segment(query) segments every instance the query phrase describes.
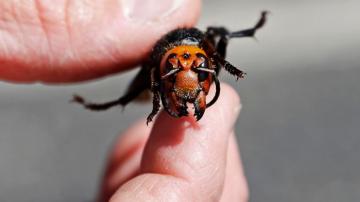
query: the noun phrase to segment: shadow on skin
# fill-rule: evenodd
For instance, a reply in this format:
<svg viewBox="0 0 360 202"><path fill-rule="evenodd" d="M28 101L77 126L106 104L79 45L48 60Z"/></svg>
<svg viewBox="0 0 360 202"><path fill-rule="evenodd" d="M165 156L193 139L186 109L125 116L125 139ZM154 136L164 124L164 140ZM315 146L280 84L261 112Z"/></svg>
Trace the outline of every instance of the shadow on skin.
<svg viewBox="0 0 360 202"><path fill-rule="evenodd" d="M190 129L195 130L199 130L201 129L199 124L192 115L186 116L179 118L174 118L172 117L164 111L162 111L159 115L154 125L152 133L153 134L155 139L161 139L161 146L174 146L182 142L183 138L184 140L185 131Z"/></svg>

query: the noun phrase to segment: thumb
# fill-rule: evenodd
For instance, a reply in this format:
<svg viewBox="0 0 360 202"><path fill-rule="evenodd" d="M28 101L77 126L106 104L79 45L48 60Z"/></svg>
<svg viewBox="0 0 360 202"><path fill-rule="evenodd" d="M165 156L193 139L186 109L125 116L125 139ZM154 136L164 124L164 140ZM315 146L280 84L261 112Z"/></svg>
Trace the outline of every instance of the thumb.
<svg viewBox="0 0 360 202"><path fill-rule="evenodd" d="M27 1L23 0L23 4L13 0L0 1L0 20L0 32L0 79L15 82L30 82L39 81L52 83L81 81L96 78L127 69L140 63L150 51L153 45L162 35L171 30L179 27L192 26L195 22L199 14L200 6L200 0L90 0L69 1L65 0L54 1L48 0Z"/></svg>

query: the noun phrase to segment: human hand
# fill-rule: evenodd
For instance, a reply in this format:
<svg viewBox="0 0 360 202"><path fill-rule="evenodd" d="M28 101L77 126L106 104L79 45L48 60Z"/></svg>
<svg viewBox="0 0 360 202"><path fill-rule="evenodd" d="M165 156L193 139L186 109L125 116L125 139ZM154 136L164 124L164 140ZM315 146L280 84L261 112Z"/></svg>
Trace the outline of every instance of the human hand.
<svg viewBox="0 0 360 202"><path fill-rule="evenodd" d="M19 0L0 1L0 79L12 82L68 83L93 79L122 71L137 65L146 57L155 41L170 30L178 27L193 26L199 14L200 2L189 0L175 0L174 6L167 0L161 3L157 0L139 1L133 5L129 4L130 0L111 0L103 1L97 0L59 1L41 0L33 1ZM142 121L131 128L121 137L110 158L109 169L105 177L102 192L102 199L115 201L162 201L219 201L246 201L247 191L234 136L233 125L240 107L237 95L230 87L222 84L221 96L215 105L209 108L201 121L195 123L191 116L179 119L170 118L163 111L156 120L152 130Z"/></svg>
<svg viewBox="0 0 360 202"><path fill-rule="evenodd" d="M109 162L102 186L100 201L120 202L125 201L207 201L238 202L247 201L248 192L246 182L240 161L234 133L234 125L241 107L238 96L232 88L223 83L219 100L211 107L207 109L204 116L200 121L196 122L193 117L185 117L177 119L170 117L166 112L162 111L151 127L147 127L144 120L137 123L121 135L110 155Z"/></svg>
<svg viewBox="0 0 360 202"><path fill-rule="evenodd" d="M35 82L58 83L82 81L97 78L122 71L139 64L147 55L156 41L167 32L178 27L188 27L194 24L199 15L200 7L200 0L89 0L78 0L74 1L66 0L8 0L0 2L0 79L15 82Z"/></svg>

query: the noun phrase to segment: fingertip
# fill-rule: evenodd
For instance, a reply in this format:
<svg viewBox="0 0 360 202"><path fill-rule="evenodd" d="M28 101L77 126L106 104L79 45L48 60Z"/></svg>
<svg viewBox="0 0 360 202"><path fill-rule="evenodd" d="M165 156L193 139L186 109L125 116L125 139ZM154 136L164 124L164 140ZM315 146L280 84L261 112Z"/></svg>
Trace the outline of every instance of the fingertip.
<svg viewBox="0 0 360 202"><path fill-rule="evenodd" d="M141 165L141 173L156 173L180 178L197 185L201 185L211 192L201 193L210 198L217 198L221 193L221 188L224 182L226 159L230 134L232 134L238 114L241 108L239 96L233 88L226 84L222 83L221 93L217 102L211 107L206 110L202 119L197 122L193 116L177 118L173 118L163 110L156 119L148 141L145 148ZM200 187L194 187L194 190L201 192ZM210 97L215 93L213 88L209 95ZM204 185L205 184L210 182L210 184Z"/></svg>
<svg viewBox="0 0 360 202"><path fill-rule="evenodd" d="M200 125L203 125L203 127L208 127L216 129L216 126L222 126L222 130L225 127L228 131L232 131L235 123L240 112L242 107L240 98L238 94L234 88L227 84L222 82L221 85L220 95L218 100L214 105L206 109L205 114L199 122ZM211 97L215 94L215 90L214 86L212 86L209 93L207 97Z"/></svg>

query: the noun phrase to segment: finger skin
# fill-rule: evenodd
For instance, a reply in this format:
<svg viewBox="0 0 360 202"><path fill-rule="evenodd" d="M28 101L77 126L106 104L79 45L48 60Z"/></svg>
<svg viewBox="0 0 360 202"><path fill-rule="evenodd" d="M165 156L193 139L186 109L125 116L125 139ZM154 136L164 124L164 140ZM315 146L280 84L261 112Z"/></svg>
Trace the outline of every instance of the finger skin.
<svg viewBox="0 0 360 202"><path fill-rule="evenodd" d="M98 201L108 201L115 192L122 184L139 174L140 170L140 164L144 148L149 135L151 130L152 125L147 126L145 123L146 119L141 119L132 126L122 133L122 134L115 143L110 153L104 176L100 188L100 192L98 197Z"/></svg>
<svg viewBox="0 0 360 202"><path fill-rule="evenodd" d="M177 119L172 118L163 111L156 120L145 148L140 170L140 175L123 184L111 199L111 201L170 201L209 201L219 201L223 188L225 176L229 137L233 130L233 125L240 110L239 99L234 90L225 84L222 84L221 96L216 104L207 110L203 118L197 123L193 117L188 117Z"/></svg>
<svg viewBox="0 0 360 202"><path fill-rule="evenodd" d="M240 158L240 156L236 140L234 132L230 137L227 155L227 159L225 179L224 186L220 202L247 202L249 193L247 184L246 179L244 175L243 167Z"/></svg>
<svg viewBox="0 0 360 202"><path fill-rule="evenodd" d="M149 22L127 19L121 0L85 0L73 1L61 0L57 1L43 0L30 1L24 0L17 1L13 0L0 1L0 79L13 82L34 82L39 81L49 83L59 83L81 81L92 79L126 70L137 65L146 58L155 42L163 35L174 28L193 26L199 16L200 6L200 0L184 0L180 7L165 17Z"/></svg>
<svg viewBox="0 0 360 202"><path fill-rule="evenodd" d="M128 151L133 149L133 145L142 145L148 139L149 128L142 127L143 121L138 122L123 134L115 145L113 150L111 153L109 161L110 161L109 165L117 165L115 166L110 166L112 171L111 174L105 175L100 195L99 201L108 201L118 188L124 183L134 177L133 172L139 172L140 166L140 159L137 153L142 153L143 148L138 148L137 151L129 155ZM248 201L248 189L241 162L239 152L236 141L235 134L232 132L229 142L227 157L224 187L221 197L220 202L244 202ZM124 160L124 156L127 156L126 160ZM128 172L132 169L132 171Z"/></svg>

